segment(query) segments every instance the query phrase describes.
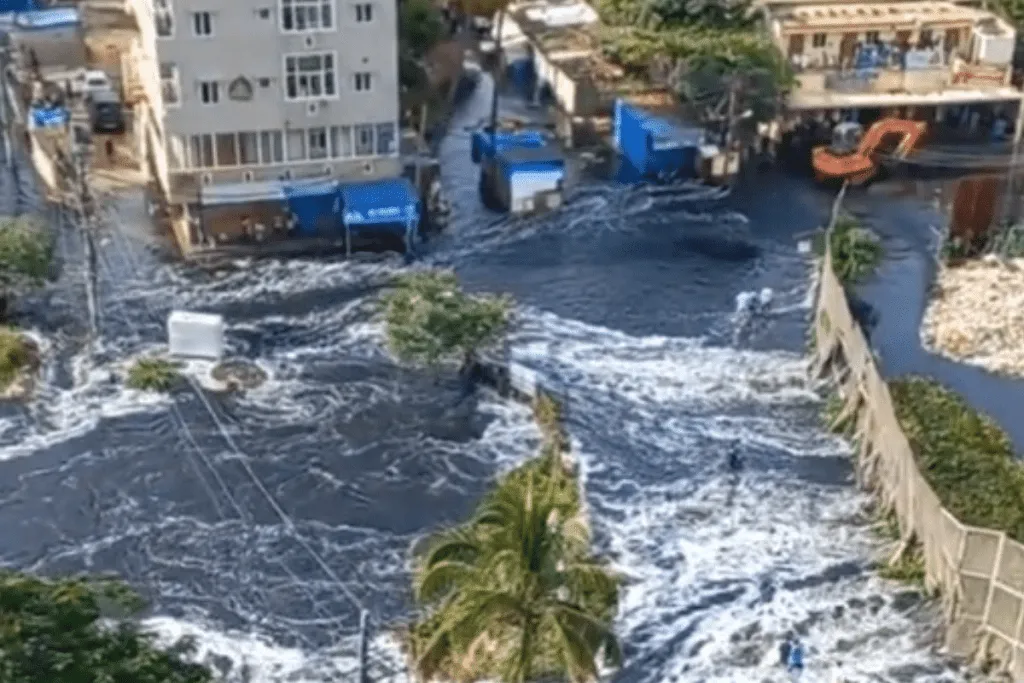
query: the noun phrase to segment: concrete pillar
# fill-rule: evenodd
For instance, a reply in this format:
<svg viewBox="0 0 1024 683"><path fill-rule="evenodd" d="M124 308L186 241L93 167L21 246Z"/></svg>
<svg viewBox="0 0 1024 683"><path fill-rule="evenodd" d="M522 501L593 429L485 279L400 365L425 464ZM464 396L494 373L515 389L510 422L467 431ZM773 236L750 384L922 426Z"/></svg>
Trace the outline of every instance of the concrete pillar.
<svg viewBox="0 0 1024 683"><path fill-rule="evenodd" d="M1017 114L1017 118L1014 129L1014 135L1013 139L1014 149L1017 149L1021 141L1022 135L1022 131L1024 131L1024 94L1017 104L1018 111Z"/></svg>

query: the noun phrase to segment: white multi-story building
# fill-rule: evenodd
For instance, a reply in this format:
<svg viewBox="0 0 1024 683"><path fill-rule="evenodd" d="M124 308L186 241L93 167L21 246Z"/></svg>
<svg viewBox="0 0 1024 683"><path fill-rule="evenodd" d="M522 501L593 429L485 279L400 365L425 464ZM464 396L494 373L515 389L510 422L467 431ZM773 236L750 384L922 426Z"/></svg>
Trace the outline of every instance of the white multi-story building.
<svg viewBox="0 0 1024 683"><path fill-rule="evenodd" d="M315 177L362 180L397 176L401 170L398 156L399 114L396 0L152 0L156 55L161 85L165 141L172 184L181 175L191 176L201 186Z"/></svg>

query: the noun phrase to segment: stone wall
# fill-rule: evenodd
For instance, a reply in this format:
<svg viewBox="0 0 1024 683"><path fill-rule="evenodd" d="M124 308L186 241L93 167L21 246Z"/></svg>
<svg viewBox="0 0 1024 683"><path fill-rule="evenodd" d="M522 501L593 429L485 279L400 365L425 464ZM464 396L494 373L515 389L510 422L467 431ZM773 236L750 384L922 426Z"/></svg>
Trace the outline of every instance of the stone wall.
<svg viewBox="0 0 1024 683"><path fill-rule="evenodd" d="M898 422L888 388L879 371L865 337L854 320L843 289L832 268L830 254L826 253L821 269L814 323L816 346L812 370L817 377L830 370L837 379L845 417L851 417L856 425L856 470L859 483L873 491L883 507L897 516L904 545L916 540L922 548L928 589L938 589L948 624L947 644L952 651L980 662L991 662L1018 681L1024 680L1024 547L1001 532L964 525L943 508L938 498L918 469L910 445Z"/></svg>

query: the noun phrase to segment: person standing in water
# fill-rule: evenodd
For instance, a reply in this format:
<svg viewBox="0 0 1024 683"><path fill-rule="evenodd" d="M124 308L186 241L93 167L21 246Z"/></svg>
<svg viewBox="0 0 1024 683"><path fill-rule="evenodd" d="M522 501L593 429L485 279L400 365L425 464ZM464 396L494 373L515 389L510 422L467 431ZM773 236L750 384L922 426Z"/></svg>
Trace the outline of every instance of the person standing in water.
<svg viewBox="0 0 1024 683"><path fill-rule="evenodd" d="M799 679L802 674L804 667L804 651L802 643L797 637L793 642L789 654L789 659L787 668L791 677L794 681Z"/></svg>
<svg viewBox="0 0 1024 683"><path fill-rule="evenodd" d="M741 457L738 443L735 442L730 445L728 453L728 465L730 470L737 472L742 469L742 459Z"/></svg>
<svg viewBox="0 0 1024 683"><path fill-rule="evenodd" d="M790 654L792 649L792 638L788 633L779 646L779 664L783 667L788 667Z"/></svg>

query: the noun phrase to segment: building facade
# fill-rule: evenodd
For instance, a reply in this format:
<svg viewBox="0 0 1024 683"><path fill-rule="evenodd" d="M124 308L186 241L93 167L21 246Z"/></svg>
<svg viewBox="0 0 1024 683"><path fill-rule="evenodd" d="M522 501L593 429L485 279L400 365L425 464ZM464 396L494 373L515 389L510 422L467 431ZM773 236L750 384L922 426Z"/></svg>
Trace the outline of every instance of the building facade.
<svg viewBox="0 0 1024 683"><path fill-rule="evenodd" d="M396 0L151 0L170 179L189 177L189 185L204 187L318 177L357 181L399 176L399 109Z"/></svg>
<svg viewBox="0 0 1024 683"><path fill-rule="evenodd" d="M1010 84L1015 34L1013 27L991 12L942 0L920 0L909 2L770 3L764 6L773 40L795 69L798 84L788 100L790 110L817 110L925 107L943 108L951 105L1008 104L1016 108L1022 93Z"/></svg>

